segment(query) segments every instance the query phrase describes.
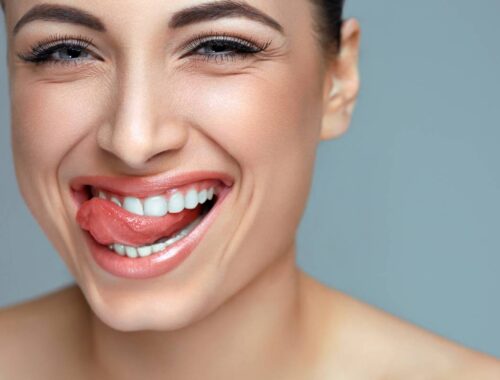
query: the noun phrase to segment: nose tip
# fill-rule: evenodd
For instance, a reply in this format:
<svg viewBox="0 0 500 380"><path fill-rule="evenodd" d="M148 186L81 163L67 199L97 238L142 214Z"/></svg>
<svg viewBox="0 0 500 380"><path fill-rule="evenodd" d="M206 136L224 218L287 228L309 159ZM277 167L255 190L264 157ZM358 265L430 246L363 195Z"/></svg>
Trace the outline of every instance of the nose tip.
<svg viewBox="0 0 500 380"><path fill-rule="evenodd" d="M108 124L105 128L101 128L98 132L97 138L99 147L111 154L128 167L135 169L140 169L145 167L154 158L171 152L180 150L186 143L188 135L188 129L182 125L173 123L161 125L152 125L143 119L142 122L127 124L114 125Z"/></svg>

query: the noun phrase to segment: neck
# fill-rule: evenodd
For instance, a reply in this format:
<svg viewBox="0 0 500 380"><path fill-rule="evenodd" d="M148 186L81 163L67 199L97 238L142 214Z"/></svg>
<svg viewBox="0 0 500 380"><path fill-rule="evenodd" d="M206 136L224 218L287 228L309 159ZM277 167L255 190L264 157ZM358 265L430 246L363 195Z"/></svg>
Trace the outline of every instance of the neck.
<svg viewBox="0 0 500 380"><path fill-rule="evenodd" d="M300 272L295 263L295 245L249 284L204 319L183 329L172 331L119 332L110 328L93 315L93 347L94 357L102 371L108 374L107 378L127 379L132 378L171 378L179 380L199 378L223 380L228 379L267 378L274 373L274 378L291 378L283 376L285 367L288 371L300 361L299 342L302 337L302 326L299 297Z"/></svg>

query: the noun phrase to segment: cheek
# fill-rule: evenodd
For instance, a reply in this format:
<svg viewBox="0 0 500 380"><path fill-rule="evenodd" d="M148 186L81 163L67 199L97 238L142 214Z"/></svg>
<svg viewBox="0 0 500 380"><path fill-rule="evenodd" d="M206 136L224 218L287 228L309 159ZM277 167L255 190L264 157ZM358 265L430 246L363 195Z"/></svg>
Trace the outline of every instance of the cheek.
<svg viewBox="0 0 500 380"><path fill-rule="evenodd" d="M60 232L66 228L64 224L65 219L61 217L61 210L65 210L62 204L60 185L58 179L60 166L68 153L85 135L90 125L89 121L91 117L90 111L95 109L91 102L95 97L90 96L94 88L88 89L81 84L61 84L41 82L33 82L26 78L17 77L12 83L11 91L12 107L12 137L14 161L17 179L21 193L28 207L41 226L52 241L57 244L60 239Z"/></svg>
<svg viewBox="0 0 500 380"><path fill-rule="evenodd" d="M289 158L293 156L302 155L315 149L319 125L311 109L317 105L315 85L299 78L305 78L294 65L276 65L275 69L267 71L264 76L245 74L226 79L196 83L197 92L192 101L195 116L201 117L197 124L205 128L205 133L209 135L243 166L253 167L265 165L275 162L276 157Z"/></svg>
<svg viewBox="0 0 500 380"><path fill-rule="evenodd" d="M53 176L55 170L64 156L85 134L90 125L89 121L92 117L90 112L96 109L91 104L96 92L81 84L29 83L24 83L20 79L19 84L14 83L12 94L12 132L14 155L17 164L24 170L44 172L40 174Z"/></svg>

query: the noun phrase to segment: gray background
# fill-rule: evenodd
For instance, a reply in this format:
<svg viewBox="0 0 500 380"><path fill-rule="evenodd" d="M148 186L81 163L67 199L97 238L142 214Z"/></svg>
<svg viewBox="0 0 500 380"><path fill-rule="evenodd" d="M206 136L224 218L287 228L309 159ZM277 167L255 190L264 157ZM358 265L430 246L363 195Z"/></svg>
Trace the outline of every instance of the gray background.
<svg viewBox="0 0 500 380"><path fill-rule="evenodd" d="M439 0L401 1L347 0L346 17L354 16L360 21L363 33L360 68L362 87L351 128L341 139L322 144L319 149L316 175L310 201L299 234L299 265L323 282L432 331L468 346L500 357L500 240L499 228L500 202L500 106L500 45L499 0ZM0 240L2 245L0 257L0 307L43 294L71 282L70 276L22 202L15 183L10 152L7 75L5 64L5 37L2 29L0 39Z"/></svg>

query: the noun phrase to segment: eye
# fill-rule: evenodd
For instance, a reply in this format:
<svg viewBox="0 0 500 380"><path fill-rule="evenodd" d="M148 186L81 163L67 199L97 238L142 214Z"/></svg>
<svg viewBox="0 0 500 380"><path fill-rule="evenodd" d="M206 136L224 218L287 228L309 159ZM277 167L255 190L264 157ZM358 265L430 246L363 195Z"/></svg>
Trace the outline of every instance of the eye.
<svg viewBox="0 0 500 380"><path fill-rule="evenodd" d="M60 36L52 36L45 40L33 45L27 53L18 54L18 57L25 62L33 63L38 65L51 63L52 64L60 64L64 65L71 64L81 64L82 62L92 60L96 58L94 54L89 51L88 47L92 41L81 36L80 37Z"/></svg>
<svg viewBox="0 0 500 380"><path fill-rule="evenodd" d="M51 58L57 60L67 60L82 59L82 57L91 57L91 55L87 52L82 50L81 51L79 47L71 46L73 45L69 45L65 46L60 47L62 48L57 49L52 53Z"/></svg>
<svg viewBox="0 0 500 380"><path fill-rule="evenodd" d="M211 60L220 63L231 60L232 62L236 59L243 59L266 50L272 41L268 41L261 43L223 34L217 34L208 36L204 35L196 37L188 43L187 48L188 52L180 57L192 56L196 59L201 59L205 61L209 61Z"/></svg>
<svg viewBox="0 0 500 380"><path fill-rule="evenodd" d="M230 60L234 61L237 58L243 59L249 56L254 55L266 50L272 41L268 41L261 43L242 38L219 33L214 33L207 35L208 34L198 35L189 42L186 47L187 53L180 57L190 56L197 57L207 61L213 60L220 63ZM88 48L93 41L83 36L72 37L72 36L56 36L51 37L32 46L27 53L17 54L22 61L39 65L46 64L57 64L61 65L74 64L78 65L87 61L91 61L96 58L102 60L94 55Z"/></svg>

